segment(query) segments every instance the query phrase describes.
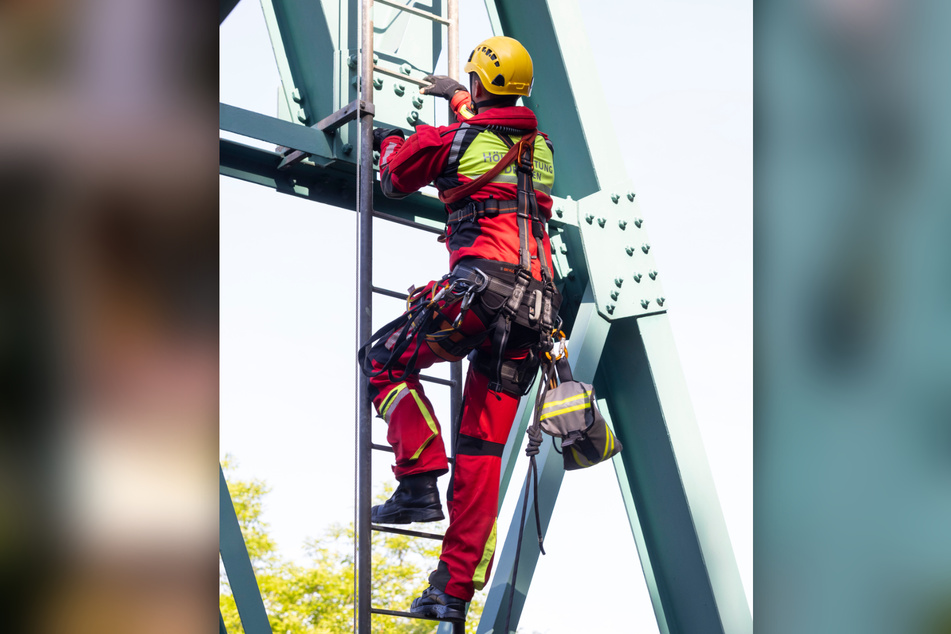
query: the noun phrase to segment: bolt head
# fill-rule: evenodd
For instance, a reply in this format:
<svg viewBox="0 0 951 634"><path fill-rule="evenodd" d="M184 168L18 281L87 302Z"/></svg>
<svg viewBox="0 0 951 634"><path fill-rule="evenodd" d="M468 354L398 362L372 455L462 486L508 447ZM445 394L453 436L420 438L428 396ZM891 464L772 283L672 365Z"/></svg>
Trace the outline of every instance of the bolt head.
<svg viewBox="0 0 951 634"><path fill-rule="evenodd" d="M642 308L647 309L649 305L650 301L645 299L643 301L642 299L640 303L642 307Z"/></svg>
<svg viewBox="0 0 951 634"><path fill-rule="evenodd" d="M650 245L645 243L645 244L642 245L641 250L646 254L648 253L650 249Z"/></svg>
<svg viewBox="0 0 951 634"><path fill-rule="evenodd" d="M410 75L411 69L411 68L410 64L406 63L405 63L400 66L400 72L406 75Z"/></svg>
<svg viewBox="0 0 951 634"><path fill-rule="evenodd" d="M634 220L635 224L635 225L637 228L641 228L643 221L643 220L639 218Z"/></svg>
<svg viewBox="0 0 951 634"><path fill-rule="evenodd" d="M638 273L633 276L634 281L638 283L641 281L642 277L642 275Z"/></svg>
<svg viewBox="0 0 951 634"><path fill-rule="evenodd" d="M665 302L666 301L664 297L660 297L656 299L656 300L659 306L663 306Z"/></svg>
<svg viewBox="0 0 951 634"><path fill-rule="evenodd" d="M568 249L566 245L561 245L560 250L560 251L562 254L566 254L568 253Z"/></svg>
<svg viewBox="0 0 951 634"><path fill-rule="evenodd" d="M619 292L617 291L612 291L611 294L611 298L616 301L617 300L619 296Z"/></svg>
<svg viewBox="0 0 951 634"><path fill-rule="evenodd" d="M635 193L633 192L628 192L626 196L629 201L633 202L633 201L635 197Z"/></svg>
<svg viewBox="0 0 951 634"><path fill-rule="evenodd" d="M415 110L409 112L407 116L407 120L411 125L416 123L419 119L419 113Z"/></svg>
<svg viewBox="0 0 951 634"><path fill-rule="evenodd" d="M556 215L560 218L563 217L564 213L563 209L561 208L556 208L555 211Z"/></svg>
<svg viewBox="0 0 951 634"><path fill-rule="evenodd" d="M374 88L378 90L382 88L384 83L382 78L377 77L373 79L373 84Z"/></svg>
<svg viewBox="0 0 951 634"><path fill-rule="evenodd" d="M594 215L592 214L586 214L585 219L588 224L592 224L594 219Z"/></svg>
<svg viewBox="0 0 951 634"><path fill-rule="evenodd" d="M394 88L394 93L398 96L403 96L405 93L405 85L401 83L396 83L393 88Z"/></svg>
<svg viewBox="0 0 951 634"><path fill-rule="evenodd" d="M621 230L625 230L627 225L627 221L623 220L619 220L618 225Z"/></svg>
<svg viewBox="0 0 951 634"><path fill-rule="evenodd" d="M611 193L611 199L614 204L618 203L620 199L619 195L615 193Z"/></svg>
<svg viewBox="0 0 951 634"><path fill-rule="evenodd" d="M412 102L413 106L418 109L421 109L423 105L423 101L421 97L417 95L413 97Z"/></svg>
<svg viewBox="0 0 951 634"><path fill-rule="evenodd" d="M635 251L634 247L629 246L625 248L626 253L630 256L634 256Z"/></svg>
<svg viewBox="0 0 951 634"><path fill-rule="evenodd" d="M653 270L649 272L649 276L652 280L656 280L656 279L658 275L657 271Z"/></svg>
<svg viewBox="0 0 951 634"><path fill-rule="evenodd" d="M623 278L619 277L617 277L616 279L615 277L615 282L616 286L620 288L622 286L623 282Z"/></svg>
<svg viewBox="0 0 951 634"><path fill-rule="evenodd" d="M347 143L342 146L342 151L345 155L349 155L352 151L354 147L349 143Z"/></svg>
<svg viewBox="0 0 951 634"><path fill-rule="evenodd" d="M610 304L606 305L606 310L609 314L613 314L615 310L615 305L613 304Z"/></svg>

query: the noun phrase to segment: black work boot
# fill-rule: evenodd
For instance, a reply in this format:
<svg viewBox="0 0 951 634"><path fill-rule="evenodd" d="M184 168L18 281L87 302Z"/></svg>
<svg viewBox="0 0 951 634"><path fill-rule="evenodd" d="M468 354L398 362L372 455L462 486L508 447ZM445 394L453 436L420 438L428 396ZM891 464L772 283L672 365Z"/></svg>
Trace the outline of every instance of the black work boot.
<svg viewBox="0 0 951 634"><path fill-rule="evenodd" d="M466 615L466 601L452 596L430 585L420 596L412 601L410 612L417 615L449 621L464 622Z"/></svg>
<svg viewBox="0 0 951 634"><path fill-rule="evenodd" d="M406 524L414 522L430 522L442 520L444 516L441 506L439 494L436 484L437 478L433 473L423 473L403 477L398 487L391 497L382 505L373 506L371 510L371 522L385 524Z"/></svg>

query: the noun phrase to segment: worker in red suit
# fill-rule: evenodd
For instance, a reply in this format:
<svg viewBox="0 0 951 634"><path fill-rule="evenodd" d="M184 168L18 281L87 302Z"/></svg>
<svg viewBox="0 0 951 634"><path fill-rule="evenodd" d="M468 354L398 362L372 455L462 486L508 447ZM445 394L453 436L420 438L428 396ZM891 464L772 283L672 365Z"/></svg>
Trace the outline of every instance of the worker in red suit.
<svg viewBox="0 0 951 634"><path fill-rule="evenodd" d="M552 143L538 130L534 112L516 101L531 94L533 63L525 47L510 37L491 37L475 48L464 69L469 75L469 90L446 76L432 76L423 93L449 99L458 122L444 127L421 126L406 140L400 130L376 129L373 134L380 153L380 178L385 196L402 198L433 182L449 213L444 239L449 253L450 274L410 293L405 314L373 337L361 351L361 364L370 381L370 394L378 414L388 423L387 439L395 451L394 473L400 484L390 499L371 510L371 522L399 524L442 520L443 516L436 479L449 471L442 429L419 380L419 370L441 361L454 361L471 356L447 502L449 521L437 569L430 574L430 587L412 603L412 613L452 621L464 621L467 601L488 581L494 555L501 458L521 396L529 390L537 372L539 356L549 348L561 298L552 283L550 245L546 225L551 216L554 175Z"/></svg>

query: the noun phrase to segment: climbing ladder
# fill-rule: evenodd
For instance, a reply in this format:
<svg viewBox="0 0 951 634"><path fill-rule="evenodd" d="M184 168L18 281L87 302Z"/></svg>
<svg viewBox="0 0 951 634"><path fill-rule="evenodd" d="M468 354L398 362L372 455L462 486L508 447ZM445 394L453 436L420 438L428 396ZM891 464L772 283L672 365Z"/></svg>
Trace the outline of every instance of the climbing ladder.
<svg viewBox="0 0 951 634"><path fill-rule="evenodd" d="M373 242L373 218L377 217L438 234L438 229L375 211L373 204L373 185L375 181L373 142L373 109L374 85L368 80L376 72L407 82L409 76L404 72L395 72L378 65L378 56L374 54L373 13L374 0L361 0L361 43L359 59L361 66L358 82L360 97L360 158L357 171L358 199L357 339L361 344L369 340L372 334L372 293L406 300L406 294L375 287L372 282ZM372 597L371 556L371 531L394 533L423 539L442 540L443 535L371 524L370 515L372 500L372 451L393 452L389 446L373 443L371 403L366 378L357 372L356 511L356 633L370 634L373 615L412 618L424 618L409 612L374 607ZM446 26L448 31L449 74L458 77L458 23L457 0L448 0L447 17L387 0L376 0L381 4L392 7L417 19L430 21ZM420 375L420 381L450 386L450 447L454 448L461 402L462 361L451 363L451 377L449 381L426 375ZM463 634L465 629L463 624L455 624L451 632ZM419 117L407 120L411 124L417 122ZM426 85L423 81L416 80L411 83Z"/></svg>

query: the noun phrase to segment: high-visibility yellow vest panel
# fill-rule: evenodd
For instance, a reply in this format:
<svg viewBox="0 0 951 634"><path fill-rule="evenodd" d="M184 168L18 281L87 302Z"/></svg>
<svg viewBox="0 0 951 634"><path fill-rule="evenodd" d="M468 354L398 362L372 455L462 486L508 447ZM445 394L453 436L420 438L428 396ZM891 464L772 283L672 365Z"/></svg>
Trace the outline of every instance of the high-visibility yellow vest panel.
<svg viewBox="0 0 951 634"><path fill-rule="evenodd" d="M468 147L459 162L458 173L474 180L491 169L505 156L509 149L495 132L486 131L479 134ZM553 155L544 137L539 134L535 138L533 184L535 189L550 195L554 180ZM490 182L517 184L517 158ZM521 137L511 136L512 143L517 143Z"/></svg>

